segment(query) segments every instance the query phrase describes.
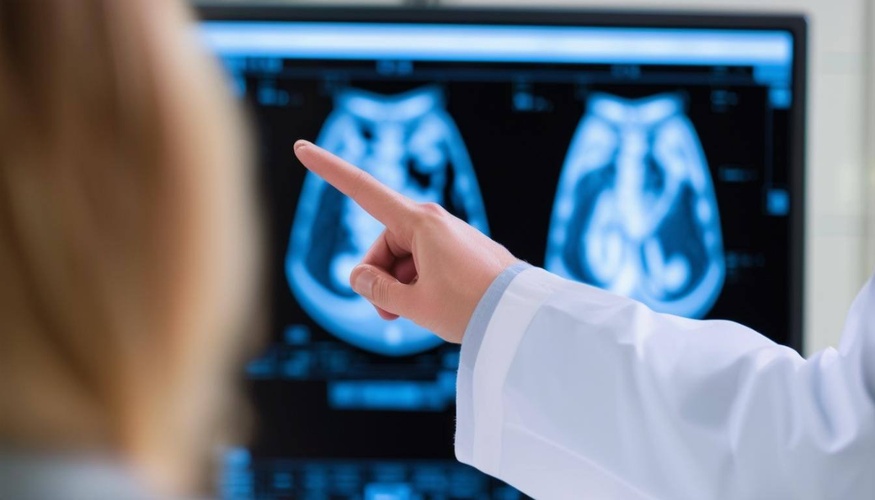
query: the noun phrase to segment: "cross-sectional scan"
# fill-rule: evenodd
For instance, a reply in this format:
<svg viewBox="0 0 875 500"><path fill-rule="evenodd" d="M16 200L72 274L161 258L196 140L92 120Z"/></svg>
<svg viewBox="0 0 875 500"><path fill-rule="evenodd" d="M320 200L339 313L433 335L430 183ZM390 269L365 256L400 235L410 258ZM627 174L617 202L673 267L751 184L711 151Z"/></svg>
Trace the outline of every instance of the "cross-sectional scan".
<svg viewBox="0 0 875 500"><path fill-rule="evenodd" d="M488 235L487 221L479 188L467 151L457 127L445 108L443 91L438 87L428 86L397 95L383 95L353 88L338 91L334 97L334 109L325 122L316 143L368 172L386 185L416 201L437 203ZM350 273L385 228L357 205L313 174L308 172L299 200L286 259L286 274L292 290L304 310L325 329L340 338L363 349L390 356L414 354L438 345L441 341L430 332L404 319L388 322L378 316L372 305L353 292L348 281Z"/></svg>
<svg viewBox="0 0 875 500"><path fill-rule="evenodd" d="M545 267L552 272L639 300L655 310L695 318L704 316L718 297L725 277L725 269L718 207L708 167L693 125L686 117L682 97L675 94L663 94L632 100L605 94L593 94L588 100L586 113L576 131L563 167L552 212Z"/></svg>

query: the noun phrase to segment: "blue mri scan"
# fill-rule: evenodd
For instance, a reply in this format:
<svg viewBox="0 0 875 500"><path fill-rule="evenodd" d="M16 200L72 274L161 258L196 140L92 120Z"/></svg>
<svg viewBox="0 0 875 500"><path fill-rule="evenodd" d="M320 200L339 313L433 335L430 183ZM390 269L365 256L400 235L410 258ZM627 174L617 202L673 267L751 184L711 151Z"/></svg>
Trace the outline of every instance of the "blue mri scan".
<svg viewBox="0 0 875 500"><path fill-rule="evenodd" d="M726 274L717 201L707 163L694 127L686 116L682 96L675 94L662 94L631 100L599 92L589 97L585 113L574 135L562 170L552 213L544 266L552 272L639 300L657 311L697 318L706 315L719 295Z"/></svg>
<svg viewBox="0 0 875 500"><path fill-rule="evenodd" d="M470 159L457 127L446 110L443 91L439 87L427 86L396 95L384 95L354 88L339 90L334 96L334 108L327 118L317 140L318 144L371 174L386 185L416 201L438 203L482 232L489 234L482 198ZM440 339L424 329L405 319L388 322L381 319L370 304L353 292L347 281L350 273L385 227L314 174L308 173L304 182L293 223L286 261L286 273L291 289L303 309L323 328L344 341L368 351L391 356L411 355L441 344Z"/></svg>

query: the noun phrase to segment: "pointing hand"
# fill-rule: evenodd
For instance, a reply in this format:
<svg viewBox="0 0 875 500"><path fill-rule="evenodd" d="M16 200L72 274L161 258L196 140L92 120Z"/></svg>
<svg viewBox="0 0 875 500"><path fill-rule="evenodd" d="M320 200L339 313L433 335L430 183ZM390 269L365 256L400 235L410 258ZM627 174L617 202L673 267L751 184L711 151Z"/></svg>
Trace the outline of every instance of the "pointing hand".
<svg viewBox="0 0 875 500"><path fill-rule="evenodd" d="M353 289L373 304L382 318L389 320L404 317L433 332L449 342L460 343L475 307L493 280L505 269L518 261L505 248L434 203L417 203L383 185L371 175L307 141L298 141L295 145L295 153L304 166L349 197L385 226L385 230L369 250L361 263L352 270L350 281Z"/></svg>

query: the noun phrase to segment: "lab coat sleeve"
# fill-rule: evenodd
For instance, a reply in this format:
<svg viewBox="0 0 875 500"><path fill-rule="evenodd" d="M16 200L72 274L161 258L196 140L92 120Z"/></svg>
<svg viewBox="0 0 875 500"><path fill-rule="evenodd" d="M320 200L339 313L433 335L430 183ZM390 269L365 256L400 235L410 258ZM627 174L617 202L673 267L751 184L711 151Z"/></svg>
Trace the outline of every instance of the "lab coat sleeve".
<svg viewBox="0 0 875 500"><path fill-rule="evenodd" d="M478 305L463 341L458 380L456 458L505 481L536 498L652 499L875 499L875 287L870 280L852 306L839 349L827 349L807 359L747 328L728 321L698 321L656 313L639 303L581 284L568 281L537 268L518 264L499 277Z"/></svg>

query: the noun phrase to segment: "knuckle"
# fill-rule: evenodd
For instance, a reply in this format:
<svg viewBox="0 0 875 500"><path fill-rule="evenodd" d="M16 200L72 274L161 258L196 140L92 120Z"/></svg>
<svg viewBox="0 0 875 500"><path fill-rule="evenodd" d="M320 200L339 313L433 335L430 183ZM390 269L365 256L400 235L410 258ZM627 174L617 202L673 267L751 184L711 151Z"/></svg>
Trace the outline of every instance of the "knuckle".
<svg viewBox="0 0 875 500"><path fill-rule="evenodd" d="M350 184L350 192L349 194L350 198L355 199L361 192L367 182L368 174L363 169L358 169L355 173L355 175Z"/></svg>
<svg viewBox="0 0 875 500"><path fill-rule="evenodd" d="M374 302L378 305L386 305L389 303L390 291L390 284L386 280L382 279L378 279L373 283L372 288L372 295Z"/></svg>
<svg viewBox="0 0 875 500"><path fill-rule="evenodd" d="M422 211L427 214L432 215L441 216L446 213L445 209L439 204L434 202L427 202L420 205Z"/></svg>
<svg viewBox="0 0 875 500"><path fill-rule="evenodd" d="M433 202L419 204L419 220L420 224L429 224L442 222L449 213L440 205Z"/></svg>

